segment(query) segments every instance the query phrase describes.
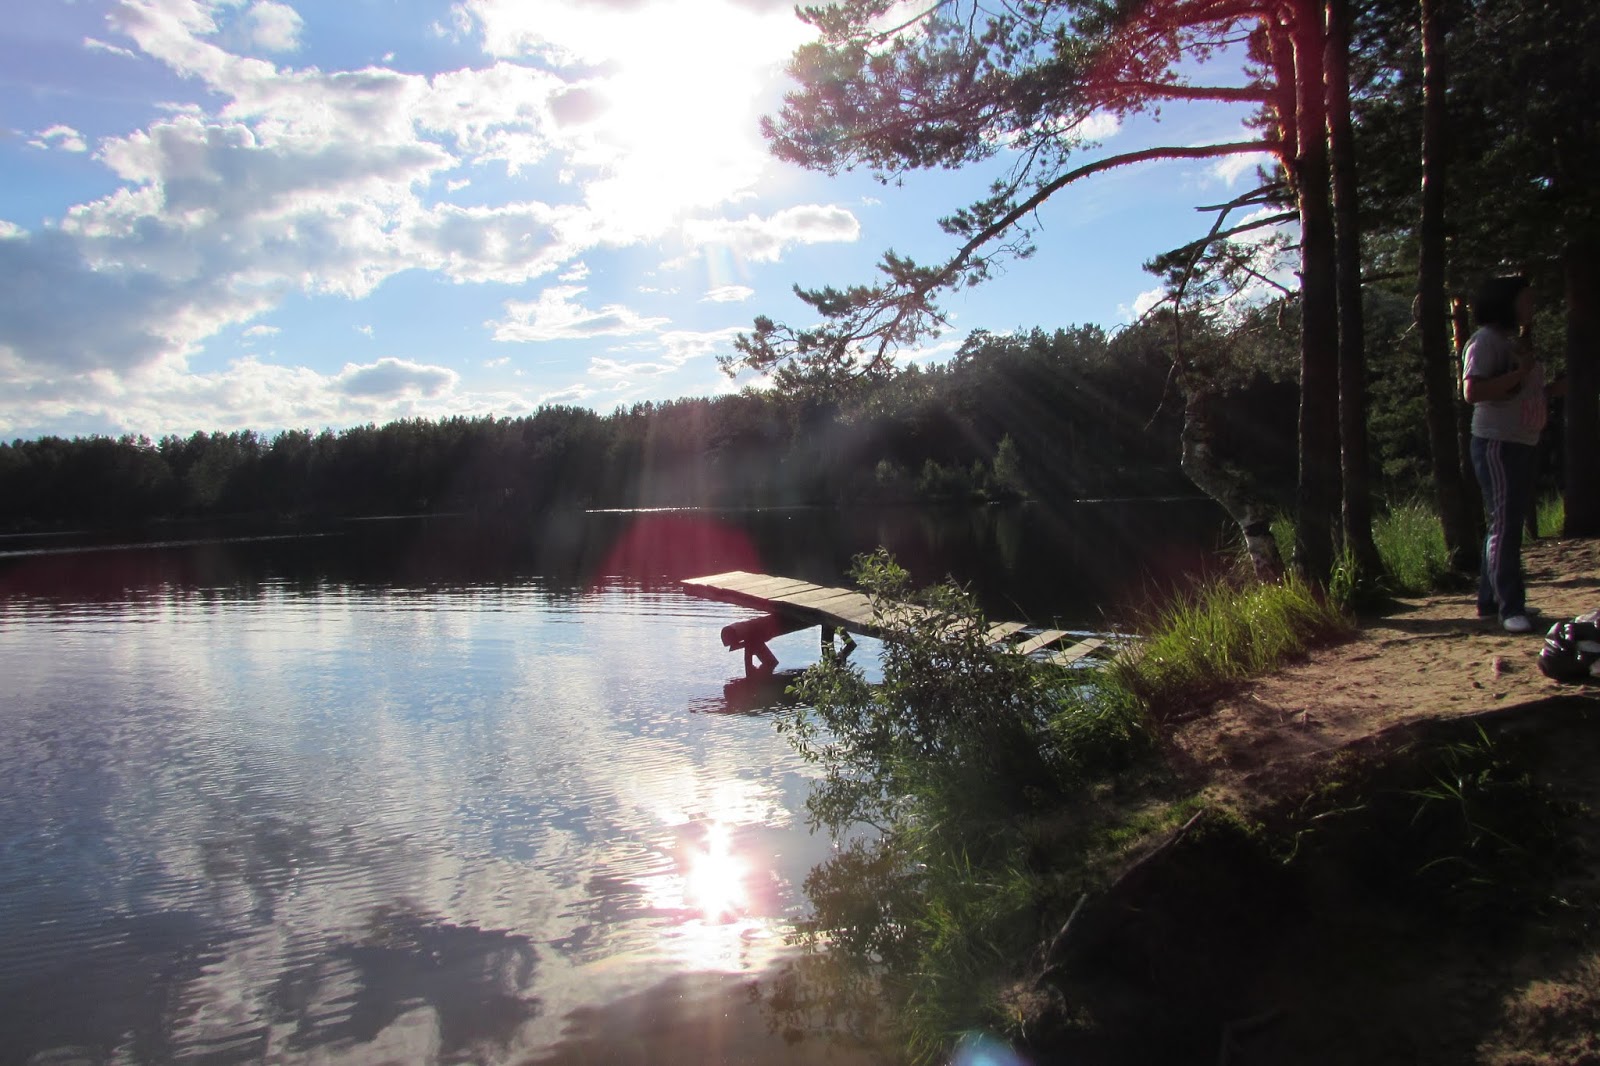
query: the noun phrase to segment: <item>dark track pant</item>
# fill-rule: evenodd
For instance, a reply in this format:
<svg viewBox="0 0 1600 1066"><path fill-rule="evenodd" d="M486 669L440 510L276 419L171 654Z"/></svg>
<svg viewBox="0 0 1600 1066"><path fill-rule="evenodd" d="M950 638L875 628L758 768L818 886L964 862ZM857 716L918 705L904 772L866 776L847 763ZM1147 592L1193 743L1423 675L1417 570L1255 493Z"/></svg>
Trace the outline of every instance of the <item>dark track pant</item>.
<svg viewBox="0 0 1600 1066"><path fill-rule="evenodd" d="M1481 615L1496 614L1502 619L1525 612L1525 592L1521 564L1523 521L1533 498L1536 473L1537 446L1473 437L1471 441L1471 457L1488 513L1488 529L1483 551L1477 606Z"/></svg>

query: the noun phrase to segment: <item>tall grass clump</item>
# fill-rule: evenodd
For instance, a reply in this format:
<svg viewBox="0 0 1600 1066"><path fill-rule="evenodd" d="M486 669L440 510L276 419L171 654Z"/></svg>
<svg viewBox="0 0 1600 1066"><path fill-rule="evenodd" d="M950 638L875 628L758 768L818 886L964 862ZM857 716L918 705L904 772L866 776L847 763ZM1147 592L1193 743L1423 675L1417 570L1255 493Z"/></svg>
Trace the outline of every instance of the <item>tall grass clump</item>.
<svg viewBox="0 0 1600 1066"><path fill-rule="evenodd" d="M1121 662L1113 674L1114 682L1134 694L1142 705L1156 712L1201 700L1236 682L1264 673L1349 630L1351 624L1338 608L1292 573L1277 582L1236 585L1221 580L1177 596L1153 611L1138 628L1145 634L1136 656Z"/></svg>
<svg viewBox="0 0 1600 1066"><path fill-rule="evenodd" d="M1395 593L1417 595L1439 588L1448 578L1450 573L1442 525L1436 513L1426 505L1414 501L1392 508L1375 522L1373 531L1374 539L1391 590Z"/></svg>
<svg viewBox="0 0 1600 1066"><path fill-rule="evenodd" d="M1541 498L1537 507L1537 526L1541 536L1559 536L1564 528L1564 497L1559 493L1551 493Z"/></svg>

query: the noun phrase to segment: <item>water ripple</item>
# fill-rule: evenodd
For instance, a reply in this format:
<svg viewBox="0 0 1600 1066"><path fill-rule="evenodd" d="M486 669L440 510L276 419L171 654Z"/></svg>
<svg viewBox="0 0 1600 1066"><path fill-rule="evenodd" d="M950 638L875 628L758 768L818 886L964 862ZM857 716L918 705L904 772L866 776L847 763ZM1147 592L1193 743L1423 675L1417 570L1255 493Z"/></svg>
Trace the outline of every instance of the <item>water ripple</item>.
<svg viewBox="0 0 1600 1066"><path fill-rule="evenodd" d="M0 599L0 856L0 995L21 1006L0 1015L3 1056L69 1056L75 1048L130 1061L295 1059L360 1050L357 1058L514 1060L557 1036L566 1011L635 991L663 972L757 969L781 949L773 924L799 905L795 885L823 848L794 819L809 778L764 719L688 714L690 707L717 700L737 661L721 648L717 630L740 611L620 581L560 595L540 580L434 589L262 584L253 596L181 584L100 601L29 594Z"/></svg>

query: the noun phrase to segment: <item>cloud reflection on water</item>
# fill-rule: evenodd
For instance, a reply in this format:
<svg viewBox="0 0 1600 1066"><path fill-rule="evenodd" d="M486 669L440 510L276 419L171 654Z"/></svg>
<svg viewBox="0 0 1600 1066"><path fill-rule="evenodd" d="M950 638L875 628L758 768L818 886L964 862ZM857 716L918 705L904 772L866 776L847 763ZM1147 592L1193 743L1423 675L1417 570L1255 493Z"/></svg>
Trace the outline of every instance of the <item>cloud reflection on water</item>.
<svg viewBox="0 0 1600 1066"><path fill-rule="evenodd" d="M825 846L794 823L808 778L766 721L686 714L689 702L718 687L728 665L716 636L729 610L635 589L604 589L554 604L534 585L486 591L287 590L254 599L155 597L122 613L102 602L90 618L48 603L0 603L0 661L18 696L0 723L0 830L22 844L0 896L0 992L23 1003L57 988L62 1012L51 1024L5 1025L6 1047L27 1054L83 1044L141 1062L192 1054L342 1061L517 1060L561 1038L569 1013L641 991L668 974L708 970L756 974L783 950L778 923L798 905L797 883ZM153 930L137 951L96 948L116 920ZM19 955L21 948L57 957L48 978ZM50 914L54 923L29 946L13 934ZM96 1009L79 1003L74 984L92 971Z"/></svg>

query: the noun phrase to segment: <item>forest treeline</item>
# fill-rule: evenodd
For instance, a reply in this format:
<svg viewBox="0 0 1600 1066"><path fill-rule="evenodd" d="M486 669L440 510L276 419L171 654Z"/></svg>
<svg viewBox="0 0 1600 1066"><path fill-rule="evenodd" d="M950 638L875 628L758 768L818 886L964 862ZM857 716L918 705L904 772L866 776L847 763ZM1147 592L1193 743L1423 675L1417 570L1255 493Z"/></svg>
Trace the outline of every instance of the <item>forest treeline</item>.
<svg viewBox="0 0 1600 1066"><path fill-rule="evenodd" d="M853 379L817 389L771 390L634 405L606 414L572 406L547 406L526 417L414 419L334 431L216 432L160 438L54 437L0 444L0 525L15 530L231 517L316 519L369 515L473 512L517 516L563 507L749 506L1029 498L1051 501L1113 496L1192 495L1196 490L1180 468L1181 399L1172 393L1170 331L1144 323L1113 333L1096 326L971 335L949 363L906 367L883 379ZM1227 337L1232 377L1218 421L1229 429L1219 447L1251 463L1288 505L1295 478L1295 324L1264 317ZM1414 492L1422 481L1415 357L1394 329L1376 332L1389 353L1373 360L1375 476L1391 496Z"/></svg>

